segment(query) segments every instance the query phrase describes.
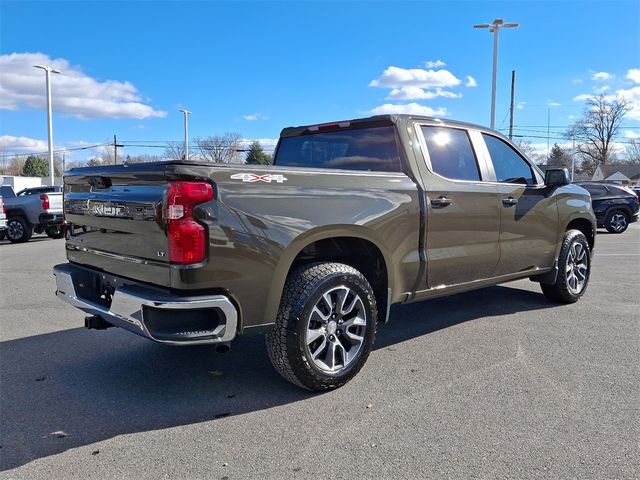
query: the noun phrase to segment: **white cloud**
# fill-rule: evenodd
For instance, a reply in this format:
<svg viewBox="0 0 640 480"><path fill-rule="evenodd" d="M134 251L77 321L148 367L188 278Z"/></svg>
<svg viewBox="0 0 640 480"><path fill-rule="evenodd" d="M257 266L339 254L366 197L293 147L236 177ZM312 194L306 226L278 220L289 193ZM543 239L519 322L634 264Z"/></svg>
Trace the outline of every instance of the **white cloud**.
<svg viewBox="0 0 640 480"><path fill-rule="evenodd" d="M370 82L369 87L376 87L399 88L406 86L414 86L423 88L450 87L459 85L462 82L450 72L446 70L403 69L399 67L389 66L379 78Z"/></svg>
<svg viewBox="0 0 640 480"><path fill-rule="evenodd" d="M630 129L626 129L624 133L625 138L631 140L640 139L640 133L638 132L636 132Z"/></svg>
<svg viewBox="0 0 640 480"><path fill-rule="evenodd" d="M557 107L562 105L561 103L552 101L549 101L547 104L548 107Z"/></svg>
<svg viewBox="0 0 640 480"><path fill-rule="evenodd" d="M45 83L43 70L33 68L33 65L48 65L62 71L62 75L52 74L52 105L55 112L62 112L80 118L128 118L141 119L166 116L166 112L157 110L145 104L148 100L142 98L136 87L128 81L105 80L99 81L87 75L77 66L73 66L65 59L53 59L42 53L14 53L0 56L0 109L17 110L23 107L46 109Z"/></svg>
<svg viewBox="0 0 640 480"><path fill-rule="evenodd" d="M4 152L19 153L36 153L43 152L48 150L48 143L45 141L22 136L18 137L9 135L2 135L0 138L0 150Z"/></svg>
<svg viewBox="0 0 640 480"><path fill-rule="evenodd" d="M610 90L610 87L607 85L602 85L604 86L594 87L593 89L594 93L598 94L602 94Z"/></svg>
<svg viewBox="0 0 640 480"><path fill-rule="evenodd" d="M477 86L477 82L474 77L470 76L467 76L465 86L468 87L475 87Z"/></svg>
<svg viewBox="0 0 640 480"><path fill-rule="evenodd" d="M621 89L616 91L616 95L623 98L628 102L631 109L627 114L627 118L634 120L640 121L640 86L636 86L629 89Z"/></svg>
<svg viewBox="0 0 640 480"><path fill-rule="evenodd" d="M613 75L607 72L602 71L600 72L592 72L591 79L595 81L607 81L612 79Z"/></svg>
<svg viewBox="0 0 640 480"><path fill-rule="evenodd" d="M442 107L436 109L413 102L408 104L393 104L387 103L374 108L369 112L374 115L389 114L406 114L428 116L444 116L448 114L446 108Z"/></svg>
<svg viewBox="0 0 640 480"><path fill-rule="evenodd" d="M626 75L626 78L636 83L640 83L640 69L629 69Z"/></svg>
<svg viewBox="0 0 640 480"><path fill-rule="evenodd" d="M524 109L525 106L527 102L523 101L519 102L517 102L516 107L516 108L521 110Z"/></svg>
<svg viewBox="0 0 640 480"><path fill-rule="evenodd" d="M577 78L573 80L572 79L572 83L576 85L579 85L583 83L583 80L581 78Z"/></svg>
<svg viewBox="0 0 640 480"><path fill-rule="evenodd" d="M425 100L432 99L437 97L456 98L462 97L462 94L448 91L437 88L433 91L429 90L425 90L419 87L413 86L405 86L407 87L396 88L392 89L387 98L397 100Z"/></svg>
<svg viewBox="0 0 640 480"><path fill-rule="evenodd" d="M251 121L263 120L267 120L269 118L268 117L260 113L252 113L254 114L243 115L244 120Z"/></svg>
<svg viewBox="0 0 640 480"><path fill-rule="evenodd" d="M445 63L439 59L434 62L435 61L428 61L424 63L424 67L429 68L437 68L446 66L446 63Z"/></svg>
<svg viewBox="0 0 640 480"><path fill-rule="evenodd" d="M572 98L575 101L584 101L589 100L593 98L593 95L591 94L580 94Z"/></svg>

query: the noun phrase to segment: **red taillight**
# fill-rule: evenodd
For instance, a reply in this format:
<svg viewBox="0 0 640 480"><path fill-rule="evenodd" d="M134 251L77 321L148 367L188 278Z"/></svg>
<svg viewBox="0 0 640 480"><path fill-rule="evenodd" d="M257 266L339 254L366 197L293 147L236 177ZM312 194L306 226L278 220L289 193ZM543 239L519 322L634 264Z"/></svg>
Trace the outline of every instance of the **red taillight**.
<svg viewBox="0 0 640 480"><path fill-rule="evenodd" d="M214 197L212 184L205 182L174 181L169 183L167 195L167 207L165 215L168 223L169 257L171 263L180 264L189 264L203 262L206 257L206 232L204 227L193 219L193 208L197 205L212 200Z"/></svg>
<svg viewBox="0 0 640 480"><path fill-rule="evenodd" d="M40 198L42 202L42 209L45 210L49 210L50 208L50 204L48 195L44 194L42 194L41 193Z"/></svg>

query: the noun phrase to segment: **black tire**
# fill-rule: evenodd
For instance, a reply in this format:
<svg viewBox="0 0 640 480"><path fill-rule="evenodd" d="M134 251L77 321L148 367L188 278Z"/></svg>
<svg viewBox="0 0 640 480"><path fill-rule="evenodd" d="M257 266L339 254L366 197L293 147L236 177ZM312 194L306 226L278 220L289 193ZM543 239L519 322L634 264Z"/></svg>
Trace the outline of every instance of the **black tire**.
<svg viewBox="0 0 640 480"><path fill-rule="evenodd" d="M4 229L2 230L0 230L0 241L5 239L6 237L6 230Z"/></svg>
<svg viewBox="0 0 640 480"><path fill-rule="evenodd" d="M606 230L610 233L623 233L628 228L629 222L629 217L627 213L622 210L614 210L607 213L605 221L605 226Z"/></svg>
<svg viewBox="0 0 640 480"><path fill-rule="evenodd" d="M45 230L46 235L50 238L55 239L60 239L64 237L64 231L62 225L57 225L59 226L47 227Z"/></svg>
<svg viewBox="0 0 640 480"><path fill-rule="evenodd" d="M335 389L345 384L357 374L368 358L374 341L377 323L377 307L373 291L366 278L357 270L347 265L338 263L317 263L304 266L291 273L286 281L275 325L266 336L267 351L273 366L283 378L294 384L309 390L320 391ZM323 335L307 344L308 337L322 331ZM323 363L327 358L331 359L335 371ZM361 343L356 347L351 342L354 337ZM330 307L322 313L318 307L322 305ZM347 314L344 309L348 302L351 309ZM323 348L327 349L325 355L317 355ZM342 361L342 367L337 365L339 356ZM316 310L327 317L318 317ZM332 301L332 305L326 301L327 297ZM357 328L355 334L350 328ZM323 318L322 322L313 319ZM314 348L316 356L310 351Z"/></svg>
<svg viewBox="0 0 640 480"><path fill-rule="evenodd" d="M20 243L27 242L31 237L33 233L33 229L23 217L13 217L8 220L7 225L6 235L8 240L12 243Z"/></svg>
<svg viewBox="0 0 640 480"><path fill-rule="evenodd" d="M555 284L541 284L543 294L550 300L557 303L573 303L579 300L584 294L587 288L590 275L591 260L589 244L584 234L578 230L568 230L565 235L558 259L558 274ZM581 267L583 264L586 267L583 272ZM580 281L580 276L584 277L581 284ZM584 252L584 254L580 253L575 252Z"/></svg>

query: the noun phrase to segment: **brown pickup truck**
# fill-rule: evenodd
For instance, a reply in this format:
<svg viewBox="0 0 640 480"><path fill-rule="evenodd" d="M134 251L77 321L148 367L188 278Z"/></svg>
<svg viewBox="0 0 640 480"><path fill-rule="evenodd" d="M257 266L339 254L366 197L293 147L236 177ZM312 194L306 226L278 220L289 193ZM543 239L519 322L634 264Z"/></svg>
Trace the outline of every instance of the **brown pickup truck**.
<svg viewBox="0 0 640 480"><path fill-rule="evenodd" d="M340 122L283 129L271 166L229 165L182 161L76 169L65 175L64 199L67 263L54 267L58 297L90 314L84 321L87 328L121 327L158 342L170 345L216 344L223 351L238 334L266 333L268 355L281 376L306 389L324 390L342 386L361 369L371 350L378 323L387 322L390 304L418 301L524 278L541 283L542 292L553 302L575 302L586 292L596 225L588 192L569 183L566 169L548 170L545 175L502 135L476 125L417 116L389 115Z"/></svg>

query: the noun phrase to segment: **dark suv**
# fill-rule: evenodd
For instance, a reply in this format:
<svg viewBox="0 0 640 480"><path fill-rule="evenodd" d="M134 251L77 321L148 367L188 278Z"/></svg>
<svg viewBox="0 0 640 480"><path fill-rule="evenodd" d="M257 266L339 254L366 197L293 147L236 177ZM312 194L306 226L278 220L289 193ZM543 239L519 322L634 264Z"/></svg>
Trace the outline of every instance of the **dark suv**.
<svg viewBox="0 0 640 480"><path fill-rule="evenodd" d="M622 186L605 183L586 182L577 184L585 189L591 194L592 202L592 206L597 219L597 226L606 228L609 233L621 233L625 231L630 223L637 221L640 207L637 195L627 188Z"/></svg>

